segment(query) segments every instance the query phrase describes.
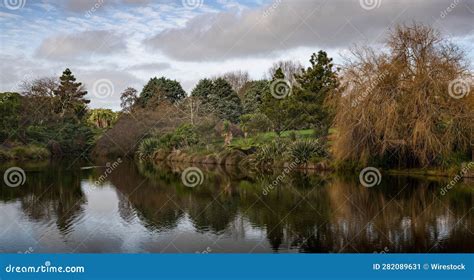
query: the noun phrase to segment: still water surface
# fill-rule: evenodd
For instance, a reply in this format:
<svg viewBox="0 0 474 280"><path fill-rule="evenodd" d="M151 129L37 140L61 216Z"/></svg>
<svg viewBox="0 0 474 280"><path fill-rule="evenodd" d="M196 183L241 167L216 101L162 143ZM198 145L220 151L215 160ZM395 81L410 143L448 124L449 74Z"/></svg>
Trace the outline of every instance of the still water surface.
<svg viewBox="0 0 474 280"><path fill-rule="evenodd" d="M181 181L182 167L138 165L132 161L124 161L107 176L104 167L80 169L85 166L104 166L105 162L99 163L62 161L30 165L16 164L26 170L27 180L23 186L12 188L3 185L0 189L0 252L116 252L131 253L154 252L172 253L263 252L433 252L474 252L474 185L472 181L458 184L445 195L441 195L439 190L447 184L447 179L397 177L384 175L379 186L368 188L361 186L356 174L350 176L292 173L280 184L265 195L264 191L282 171L276 171L272 174L260 174L242 170L200 166L204 176L203 184L193 188L185 187ZM2 175L7 166L1 168Z"/></svg>

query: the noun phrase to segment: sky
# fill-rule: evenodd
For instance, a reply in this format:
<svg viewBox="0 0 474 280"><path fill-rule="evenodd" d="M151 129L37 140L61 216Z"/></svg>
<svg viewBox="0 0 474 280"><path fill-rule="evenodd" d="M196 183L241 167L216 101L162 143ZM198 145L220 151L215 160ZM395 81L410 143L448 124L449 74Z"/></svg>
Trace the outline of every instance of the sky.
<svg viewBox="0 0 474 280"><path fill-rule="evenodd" d="M229 71L246 70L254 80L262 78L272 64L280 60L296 60L307 66L311 54L323 48L339 65L355 45L369 45L382 50L387 33L397 25L418 22L430 25L440 31L442 35L457 44L474 60L474 0L247 0L179 0L175 1L149 0L0 0L0 92L17 91L22 81L51 76L59 77L65 68L70 68L77 79L85 85L93 108L120 109L120 94L126 87L135 87L139 92L150 78L163 76L179 81L188 93L201 78L217 76Z"/></svg>

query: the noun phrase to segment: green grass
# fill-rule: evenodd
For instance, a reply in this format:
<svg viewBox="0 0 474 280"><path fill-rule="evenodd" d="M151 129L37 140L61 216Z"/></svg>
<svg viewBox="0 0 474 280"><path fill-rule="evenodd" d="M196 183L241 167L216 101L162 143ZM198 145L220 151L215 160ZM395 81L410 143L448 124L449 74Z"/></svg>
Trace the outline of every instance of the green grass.
<svg viewBox="0 0 474 280"><path fill-rule="evenodd" d="M262 133L246 138L241 137L232 139L232 145L238 147L243 147L243 148L256 145L267 143L273 140L279 136L274 132L265 132L267 133ZM292 132L294 132L297 138L304 139L308 138L312 138L314 131L313 129L307 129L303 130L293 130L285 131L281 133L281 138L289 138Z"/></svg>

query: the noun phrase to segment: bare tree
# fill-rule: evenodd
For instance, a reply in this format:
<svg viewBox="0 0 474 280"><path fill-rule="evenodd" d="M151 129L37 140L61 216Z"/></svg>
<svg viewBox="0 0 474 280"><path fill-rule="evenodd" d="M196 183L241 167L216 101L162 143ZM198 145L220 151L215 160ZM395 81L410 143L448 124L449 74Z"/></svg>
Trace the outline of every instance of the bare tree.
<svg viewBox="0 0 474 280"><path fill-rule="evenodd" d="M273 76L274 76L277 69L281 68L287 80L288 79L292 85L295 83L296 79L295 80L295 75L300 74L303 68L303 67L300 62L296 61L288 60L284 61L279 61L275 63L270 67L265 75L266 80L271 80Z"/></svg>
<svg viewBox="0 0 474 280"><path fill-rule="evenodd" d="M455 83L470 76L466 55L455 46L450 44L433 29L423 25L415 24L410 26L399 26L391 33L387 43L388 52L378 52L369 48L360 48L353 51L353 59L345 64L342 91L335 102L336 108L335 126L337 133L334 140L333 151L337 160L350 160L364 164L379 159L390 159L390 163L395 163L401 166L424 166L440 164L454 153L468 153L469 143L472 139L474 108L469 105L473 94L469 87L464 87L464 98L453 98L453 91L459 90Z"/></svg>
<svg viewBox="0 0 474 280"><path fill-rule="evenodd" d="M239 70L238 71L234 71L225 73L221 76L223 78L231 85L233 90L240 96L241 96L242 90L243 88L250 80L248 72Z"/></svg>

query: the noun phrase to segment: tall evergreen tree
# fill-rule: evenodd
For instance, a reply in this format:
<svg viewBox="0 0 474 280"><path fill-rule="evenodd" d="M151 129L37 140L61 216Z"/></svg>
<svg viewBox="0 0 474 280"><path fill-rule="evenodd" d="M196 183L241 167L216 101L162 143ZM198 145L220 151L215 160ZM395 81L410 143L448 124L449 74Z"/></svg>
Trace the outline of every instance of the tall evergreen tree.
<svg viewBox="0 0 474 280"><path fill-rule="evenodd" d="M310 60L311 66L306 69L303 69L301 74L295 76L298 85L294 91L294 96L289 108L291 116L299 115L297 123L306 127L313 127L320 130L321 134L326 135L332 121L332 117L330 112L324 104L329 94L338 87L339 83L337 71L334 67L332 59L328 57L327 53L321 50L317 54L313 54Z"/></svg>
<svg viewBox="0 0 474 280"><path fill-rule="evenodd" d="M228 120L236 124L239 120L240 115L242 115L242 107L240 99L237 94L232 88L232 87L225 79L221 78L217 78L213 83L211 94L209 96L209 100L211 105L217 114L221 119Z"/></svg>
<svg viewBox="0 0 474 280"><path fill-rule="evenodd" d="M142 105L146 106L152 97L156 103L160 103L165 100L174 103L184 98L186 94L181 85L178 81L165 78L166 77L157 78L155 77L150 79L148 83L144 87L140 95L139 99Z"/></svg>
<svg viewBox="0 0 474 280"><path fill-rule="evenodd" d="M213 88L213 81L209 79L201 79L192 91L191 94L194 97L196 97L200 99L203 103L205 103L209 102L209 94L212 92Z"/></svg>
<svg viewBox="0 0 474 280"><path fill-rule="evenodd" d="M245 114L253 114L259 112L261 108L262 104L262 100L265 94L270 92L269 87L268 81L264 80L256 81L249 82L244 93L243 106Z"/></svg>
<svg viewBox="0 0 474 280"><path fill-rule="evenodd" d="M91 101L84 98L87 93L80 82L76 82L76 79L68 67L63 73L60 79L60 83L58 87L54 92L54 95L56 99L56 113L59 113L61 117L68 115L73 115L81 119L85 115L86 105Z"/></svg>
<svg viewBox="0 0 474 280"><path fill-rule="evenodd" d="M239 118L243 111L240 99L235 91L233 90L231 85L223 78L218 78L213 81L208 79L201 79L192 92L191 95L200 99L202 103L206 108L206 111L213 113L221 119L230 121L234 123L238 122Z"/></svg>
<svg viewBox="0 0 474 280"><path fill-rule="evenodd" d="M274 132L275 131L279 137L281 132L286 128L289 122L292 122L288 118L288 114L287 110L288 104L288 99L292 97L289 96L290 88L288 88L288 95L281 98L277 98L274 94L271 93L271 90L265 93L263 97L262 108L263 113L268 117L272 123ZM278 68L275 72L269 87L277 87L277 83L281 82L285 80L285 76L281 68ZM276 88L272 90L277 90Z"/></svg>

